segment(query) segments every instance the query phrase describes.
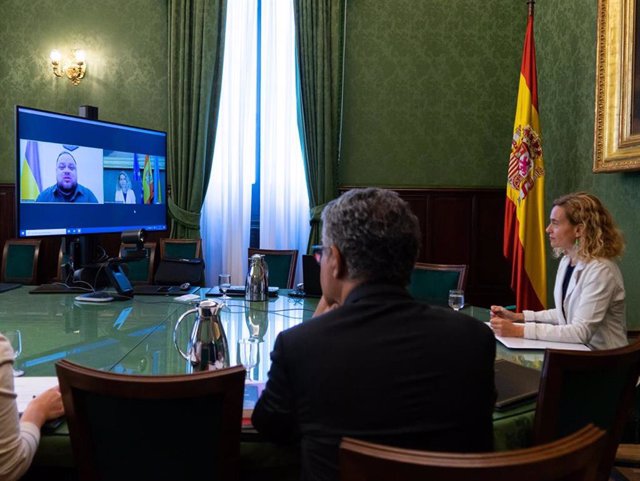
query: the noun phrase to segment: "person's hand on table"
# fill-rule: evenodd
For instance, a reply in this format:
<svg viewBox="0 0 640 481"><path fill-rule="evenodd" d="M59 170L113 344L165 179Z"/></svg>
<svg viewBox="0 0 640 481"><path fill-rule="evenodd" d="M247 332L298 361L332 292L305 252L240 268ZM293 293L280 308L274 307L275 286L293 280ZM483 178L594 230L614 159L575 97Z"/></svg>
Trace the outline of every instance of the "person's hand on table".
<svg viewBox="0 0 640 481"><path fill-rule="evenodd" d="M521 313L515 313L506 309L501 306L491 306L490 321L491 327L497 335L504 337L524 337L524 325L519 324L515 324L515 322L524 322L524 315Z"/></svg>
<svg viewBox="0 0 640 481"><path fill-rule="evenodd" d="M32 400L27 406L21 418L21 421L30 422L41 428L46 421L52 420L60 417L64 414L64 410L60 392L59 386L55 386L43 392Z"/></svg>

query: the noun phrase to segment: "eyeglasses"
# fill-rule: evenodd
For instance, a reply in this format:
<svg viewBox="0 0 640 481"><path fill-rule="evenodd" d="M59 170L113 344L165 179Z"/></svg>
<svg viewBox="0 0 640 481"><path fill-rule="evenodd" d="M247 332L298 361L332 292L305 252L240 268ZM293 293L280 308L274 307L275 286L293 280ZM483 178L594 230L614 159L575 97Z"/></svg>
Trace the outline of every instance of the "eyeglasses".
<svg viewBox="0 0 640 481"><path fill-rule="evenodd" d="M326 249L330 249L329 247L325 247L322 245L313 245L311 249L313 255L316 261L320 264L322 259L323 254L325 250Z"/></svg>

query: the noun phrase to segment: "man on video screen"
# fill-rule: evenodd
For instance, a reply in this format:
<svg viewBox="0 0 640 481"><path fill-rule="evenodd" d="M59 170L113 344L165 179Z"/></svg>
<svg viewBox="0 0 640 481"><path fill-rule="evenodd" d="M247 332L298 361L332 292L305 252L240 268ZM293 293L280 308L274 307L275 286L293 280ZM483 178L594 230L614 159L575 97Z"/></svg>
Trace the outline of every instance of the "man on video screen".
<svg viewBox="0 0 640 481"><path fill-rule="evenodd" d="M75 159L71 153L65 151L58 155L56 163L56 184L46 189L38 195L36 202L67 202L90 203L98 203L97 199L91 190L77 183L77 164Z"/></svg>

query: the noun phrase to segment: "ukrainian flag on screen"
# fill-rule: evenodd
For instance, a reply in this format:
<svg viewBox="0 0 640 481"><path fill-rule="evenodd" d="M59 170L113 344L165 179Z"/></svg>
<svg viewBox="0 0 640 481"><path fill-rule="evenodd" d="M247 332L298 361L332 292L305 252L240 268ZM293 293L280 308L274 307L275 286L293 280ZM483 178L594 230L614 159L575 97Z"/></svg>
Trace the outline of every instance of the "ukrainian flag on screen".
<svg viewBox="0 0 640 481"><path fill-rule="evenodd" d="M40 168L38 147L38 143L34 141L28 141L26 147L24 156L22 160L20 184L21 201L35 201L42 189L42 184L40 174Z"/></svg>

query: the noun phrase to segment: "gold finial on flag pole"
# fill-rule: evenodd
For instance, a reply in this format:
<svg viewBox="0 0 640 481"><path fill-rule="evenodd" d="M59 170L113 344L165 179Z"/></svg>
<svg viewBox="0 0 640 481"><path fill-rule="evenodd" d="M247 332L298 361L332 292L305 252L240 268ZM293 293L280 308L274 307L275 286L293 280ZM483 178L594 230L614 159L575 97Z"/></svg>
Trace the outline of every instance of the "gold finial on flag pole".
<svg viewBox="0 0 640 481"><path fill-rule="evenodd" d="M528 8L528 15L533 16L534 10L535 0L527 0Z"/></svg>

